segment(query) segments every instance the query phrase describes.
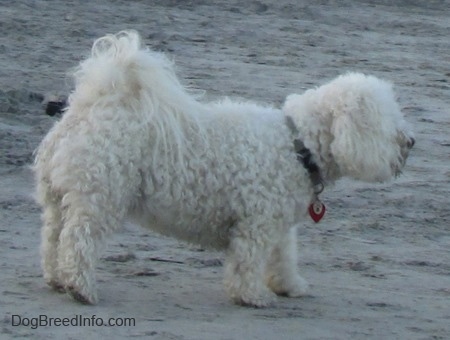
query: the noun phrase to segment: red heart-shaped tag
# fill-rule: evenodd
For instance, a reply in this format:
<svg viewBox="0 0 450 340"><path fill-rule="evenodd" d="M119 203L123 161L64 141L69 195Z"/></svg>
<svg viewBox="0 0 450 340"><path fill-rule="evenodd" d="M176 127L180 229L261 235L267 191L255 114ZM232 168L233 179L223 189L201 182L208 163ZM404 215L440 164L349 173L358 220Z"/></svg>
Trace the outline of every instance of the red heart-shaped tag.
<svg viewBox="0 0 450 340"><path fill-rule="evenodd" d="M312 219L317 223L321 220L324 215L326 210L325 206L319 199L315 199L313 203L311 203L308 210L309 210L309 213Z"/></svg>

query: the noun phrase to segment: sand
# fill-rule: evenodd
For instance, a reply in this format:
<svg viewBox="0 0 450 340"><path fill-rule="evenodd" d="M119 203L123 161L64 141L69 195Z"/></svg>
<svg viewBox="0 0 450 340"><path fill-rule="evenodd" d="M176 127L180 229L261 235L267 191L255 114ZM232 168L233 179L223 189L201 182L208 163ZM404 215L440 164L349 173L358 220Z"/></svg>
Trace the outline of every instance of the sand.
<svg viewBox="0 0 450 340"><path fill-rule="evenodd" d="M69 1L0 1L0 338L59 339L147 338L158 339L444 339L450 338L450 62L450 2L418 0L378 1L224 1L129 1L125 0ZM286 95L321 84L346 71L362 71L390 80L395 84L400 104L416 132L416 143L402 176L390 183L376 185L344 180L321 194L328 210L321 224L304 221L299 231L299 269L311 285L310 296L298 299L280 298L271 308L257 309L235 306L229 302L222 286L222 255L177 242L129 224L110 239L98 267L100 303L95 306L84 306L48 289L42 279L39 256L40 210L33 200L33 179L29 167L34 149L58 117L47 117L42 101L50 95L67 95L73 87L66 73L87 55L95 38L129 28L137 29L152 48L168 53L176 62L179 75L190 88L206 90L205 99L228 96L245 98L280 106ZM134 318L135 326L13 326L21 317L24 324L40 315L44 318L73 318L77 315L92 320L125 322L124 318Z"/></svg>

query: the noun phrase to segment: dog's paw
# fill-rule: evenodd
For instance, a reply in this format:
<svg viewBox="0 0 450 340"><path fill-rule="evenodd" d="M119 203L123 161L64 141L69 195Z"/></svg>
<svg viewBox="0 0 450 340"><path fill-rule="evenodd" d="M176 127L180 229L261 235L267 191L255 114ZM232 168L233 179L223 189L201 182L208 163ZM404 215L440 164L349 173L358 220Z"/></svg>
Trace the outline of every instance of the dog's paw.
<svg viewBox="0 0 450 340"><path fill-rule="evenodd" d="M299 297L304 296L308 293L309 286L308 282L298 275L297 278L292 282L286 286L286 288L285 295L289 297Z"/></svg>
<svg viewBox="0 0 450 340"><path fill-rule="evenodd" d="M83 291L74 287L75 286L69 286L65 288L65 290L69 296L70 296L75 300L83 304L96 304L98 301L97 296L96 294L91 292Z"/></svg>
<svg viewBox="0 0 450 340"><path fill-rule="evenodd" d="M260 308L264 307L268 307L276 301L276 296L273 292L268 289L264 289L258 292L252 291L244 292L240 294L236 294L232 297L233 303L244 306Z"/></svg>
<svg viewBox="0 0 450 340"><path fill-rule="evenodd" d="M269 280L268 284L272 291L278 295L282 296L293 297L300 297L306 295L309 287L309 285L305 279L298 275L297 275L289 280L280 281L282 280L277 280L273 278Z"/></svg>
<svg viewBox="0 0 450 340"><path fill-rule="evenodd" d="M47 285L51 287L51 288L57 292L62 293L66 292L65 291L64 285L59 282L56 280L48 280L50 281L46 281Z"/></svg>

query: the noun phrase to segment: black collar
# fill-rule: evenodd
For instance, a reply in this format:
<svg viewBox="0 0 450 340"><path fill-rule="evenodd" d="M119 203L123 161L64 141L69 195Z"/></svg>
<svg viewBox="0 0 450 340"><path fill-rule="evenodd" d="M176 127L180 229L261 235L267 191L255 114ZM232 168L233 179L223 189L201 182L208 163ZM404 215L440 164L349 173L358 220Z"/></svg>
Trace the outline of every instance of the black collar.
<svg viewBox="0 0 450 340"><path fill-rule="evenodd" d="M313 185L315 194L317 195L323 191L324 187L323 181L321 176L319 166L313 161L311 151L306 147L301 139L295 138L293 142L295 151L297 156L297 160L301 163L308 172L310 178ZM289 128L294 136L299 136L299 132L291 116L285 116L286 123Z"/></svg>

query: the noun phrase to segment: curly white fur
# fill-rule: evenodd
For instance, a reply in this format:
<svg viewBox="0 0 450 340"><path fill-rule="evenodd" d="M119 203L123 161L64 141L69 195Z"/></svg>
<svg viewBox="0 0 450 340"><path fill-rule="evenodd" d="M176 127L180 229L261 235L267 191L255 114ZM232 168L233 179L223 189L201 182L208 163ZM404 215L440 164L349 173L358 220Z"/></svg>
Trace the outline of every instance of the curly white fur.
<svg viewBox="0 0 450 340"><path fill-rule="evenodd" d="M262 106L249 102L234 102L228 99L215 103L201 103L186 91L175 76L172 63L164 56L141 47L140 38L133 30L103 37L94 43L91 56L81 64L75 73L76 87L65 115L50 131L38 148L34 167L37 180L37 200L43 206L42 259L45 281L54 288L65 291L81 302L93 303L97 302L95 266L104 237L121 225L127 216L144 226L164 234L212 248L226 249L225 287L235 303L266 307L277 294L296 296L304 294L308 284L297 274L296 225L305 214L314 192L308 173L296 158L292 139L301 137L320 167L325 181L331 182L343 176L370 181L386 180L399 172L405 161L413 140L405 129L402 115L394 99L390 85L378 79L358 74L345 75L323 87L288 97L283 110ZM292 116L300 134L295 136L285 123L285 115Z"/></svg>

